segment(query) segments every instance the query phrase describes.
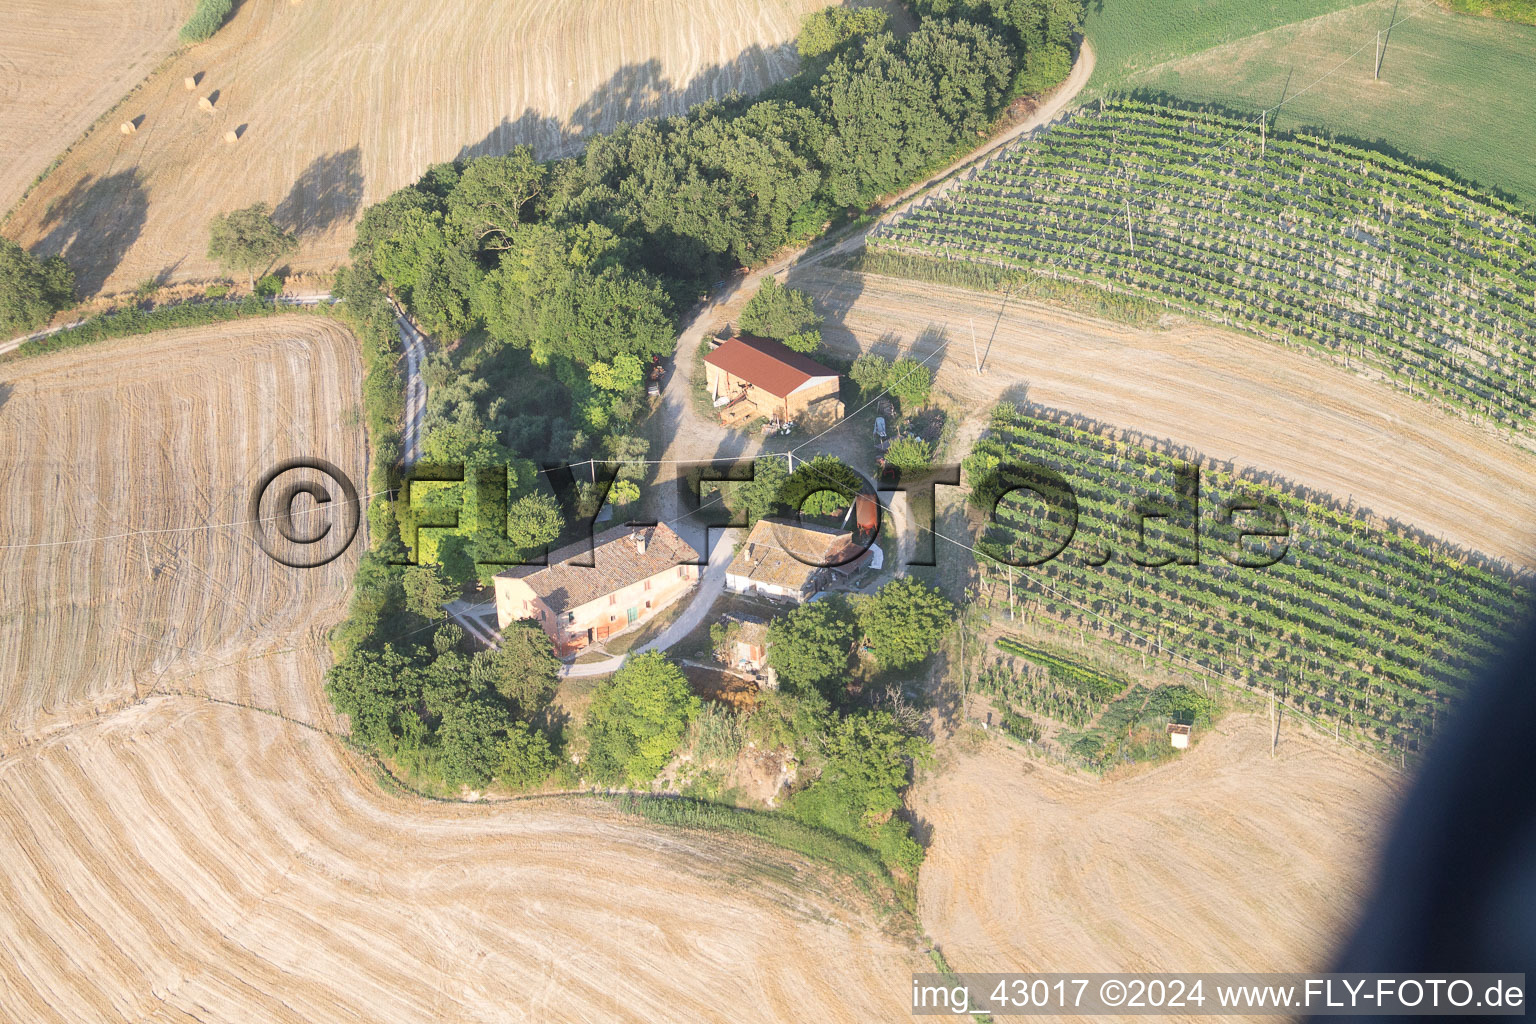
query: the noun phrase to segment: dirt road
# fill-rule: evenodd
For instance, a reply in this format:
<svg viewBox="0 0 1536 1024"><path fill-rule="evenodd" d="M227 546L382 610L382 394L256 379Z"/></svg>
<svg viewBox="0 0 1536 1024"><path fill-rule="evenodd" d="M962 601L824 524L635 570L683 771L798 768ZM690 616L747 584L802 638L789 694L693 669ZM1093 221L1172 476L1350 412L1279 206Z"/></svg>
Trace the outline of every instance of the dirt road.
<svg viewBox="0 0 1536 1024"><path fill-rule="evenodd" d="M697 371L699 346L705 336L734 321L767 276L781 277L793 268L802 273L828 259L844 256L862 247L875 222L834 239L784 253L763 266L731 279L696 309L683 325L675 351L673 369L663 394L662 404L652 419L652 435L664 441L664 447L653 450L652 457L664 460L685 460L748 456L762 449L762 439L727 430L713 418L700 415L693 405L690 387ZM1019 137L1048 123L1068 108L1091 76L1095 59L1091 48L1084 42L1069 77L1039 103L1028 117L993 137L961 159L886 201L887 214L880 219L902 212L915 198L946 188L966 169ZM668 520L677 514L676 505L666 498L651 512ZM659 476L663 482L673 477L664 467ZM664 494L674 494L672 487L662 487Z"/></svg>
<svg viewBox="0 0 1536 1024"><path fill-rule="evenodd" d="M1536 456L1504 438L1311 355L1243 335L1192 325L1166 330L1138 330L1065 312L959 288L842 271L818 265L789 273L789 284L810 292L829 319L822 333L829 346L846 353L869 350L926 357L948 341L954 345L937 358L939 388L976 417L1001 397L1067 410L1196 448L1209 457L1277 474L1517 565L1536 566ZM974 322L986 374L975 374L969 330Z"/></svg>

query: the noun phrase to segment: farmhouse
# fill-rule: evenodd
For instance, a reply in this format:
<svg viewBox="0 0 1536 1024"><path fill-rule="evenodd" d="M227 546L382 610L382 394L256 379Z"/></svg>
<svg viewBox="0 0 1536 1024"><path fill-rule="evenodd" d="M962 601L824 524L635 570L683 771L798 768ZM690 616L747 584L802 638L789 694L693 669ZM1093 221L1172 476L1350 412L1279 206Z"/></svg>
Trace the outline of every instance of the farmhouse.
<svg viewBox="0 0 1536 1024"><path fill-rule="evenodd" d="M761 417L783 424L804 417L810 422L830 424L843 418L844 404L837 398L841 379L836 372L774 340L745 335L727 340L705 356L706 384L712 399L721 410L722 419L730 422Z"/></svg>
<svg viewBox="0 0 1536 1024"><path fill-rule="evenodd" d="M585 541L551 552L547 566L517 566L494 577L498 622L503 629L516 619L537 619L563 657L645 620L697 585L699 553L665 524L651 526L624 525L600 533L592 539L591 564L573 564L573 559L585 563L588 550Z"/></svg>
<svg viewBox="0 0 1536 1024"><path fill-rule="evenodd" d="M869 551L861 549L850 532L763 517L756 523L726 570L726 588L731 591L802 602L837 579L845 578L864 566L870 558Z"/></svg>

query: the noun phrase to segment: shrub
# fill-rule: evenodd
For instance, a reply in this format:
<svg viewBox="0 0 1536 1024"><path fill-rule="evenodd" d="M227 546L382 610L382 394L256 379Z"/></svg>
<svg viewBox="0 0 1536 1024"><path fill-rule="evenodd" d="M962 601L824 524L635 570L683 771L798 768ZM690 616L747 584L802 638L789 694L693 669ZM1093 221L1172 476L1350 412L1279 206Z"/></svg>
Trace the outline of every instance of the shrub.
<svg viewBox="0 0 1536 1024"><path fill-rule="evenodd" d="M890 445L885 456L888 464L905 474L921 473L931 467L933 451L933 445L919 438L904 437L894 440Z"/></svg>
<svg viewBox="0 0 1536 1024"><path fill-rule="evenodd" d="M268 274L259 279L254 286L254 294L264 299L273 299L283 290L284 280L279 274Z"/></svg>
<svg viewBox="0 0 1536 1024"><path fill-rule="evenodd" d="M223 24L232 11L233 0L198 0L198 4L192 15L180 30L180 37L183 42L190 43L200 42L212 37Z"/></svg>

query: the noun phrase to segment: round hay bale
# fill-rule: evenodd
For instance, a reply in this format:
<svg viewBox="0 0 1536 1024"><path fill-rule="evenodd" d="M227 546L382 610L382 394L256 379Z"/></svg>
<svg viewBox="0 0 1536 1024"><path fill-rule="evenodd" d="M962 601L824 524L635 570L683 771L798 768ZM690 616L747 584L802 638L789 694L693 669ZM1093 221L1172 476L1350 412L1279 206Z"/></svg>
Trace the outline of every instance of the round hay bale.
<svg viewBox="0 0 1536 1024"><path fill-rule="evenodd" d="M191 91L195 89L197 85L197 79L193 76L186 76L184 79L184 87L187 91Z"/></svg>
<svg viewBox="0 0 1536 1024"><path fill-rule="evenodd" d="M120 132L125 135L132 135L137 131L136 126L130 121L126 121L120 124Z"/></svg>
<svg viewBox="0 0 1536 1024"><path fill-rule="evenodd" d="M232 144L239 141L239 136L235 130L228 130L224 135L225 142Z"/></svg>
<svg viewBox="0 0 1536 1024"><path fill-rule="evenodd" d="M200 98L197 105L203 110L209 112L213 112L215 108L214 104L210 97L205 96Z"/></svg>

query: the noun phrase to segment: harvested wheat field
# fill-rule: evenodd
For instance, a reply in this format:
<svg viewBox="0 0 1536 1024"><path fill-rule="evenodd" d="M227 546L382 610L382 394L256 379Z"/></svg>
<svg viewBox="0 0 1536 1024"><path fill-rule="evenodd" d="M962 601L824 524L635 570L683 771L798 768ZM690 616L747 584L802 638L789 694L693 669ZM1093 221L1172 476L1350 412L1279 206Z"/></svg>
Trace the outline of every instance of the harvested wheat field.
<svg viewBox="0 0 1536 1024"><path fill-rule="evenodd" d="M976 415L960 428L957 450L964 453L993 403L1001 398L1061 409L1197 449L1206 456L1294 481L1517 566L1536 566L1536 453L1506 432L1501 435L1301 350L1195 323L1147 331L967 289L838 270L814 265L789 273L789 284L808 291L829 319L822 336L833 350L931 357L938 388ZM976 374L970 331L973 324L985 374Z"/></svg>
<svg viewBox="0 0 1536 1024"><path fill-rule="evenodd" d="M362 480L363 444L352 413L361 386L354 339L329 319L293 316L126 339L0 366L0 422L15 441L3 458L0 645L0 859L8 866L0 883L0 1020L37 1022L178 1021L706 1021L799 1019L859 1022L897 1016L921 957L841 881L774 847L643 824L594 801L453 804L391 795L342 742L322 689L327 630L341 616L357 551L317 570L284 569L261 553L243 521L247 496L262 470L288 455L322 455Z"/></svg>
<svg viewBox="0 0 1536 1024"><path fill-rule="evenodd" d="M1369 884L1370 866L1399 784L1387 771L1328 742L1284 730L1273 760L1265 717L1233 712L1180 758L1135 776L1108 781L1055 768L995 739L967 752L952 742L940 768L915 791L916 812L932 829L932 844L919 883L923 923L957 971L1278 971L1322 968L1347 929Z"/></svg>
<svg viewBox="0 0 1536 1024"><path fill-rule="evenodd" d="M192 6L182 0L144 0L126 4L118 0L5 0L4 29L0 37L0 149L7 157L0 169L0 211L8 210L20 199L27 186L104 113L114 106L175 48L177 28ZM118 135L116 123L98 130Z"/></svg>
<svg viewBox="0 0 1536 1024"><path fill-rule="evenodd" d="M77 1024L118 1020L410 1024L422 1021L871 1021L900 1017L920 956L841 907L832 883L777 849L635 825L595 803L441 804L385 796L370 777L359 774L333 739L270 716L186 698L155 698L0 762L0 857L4 858L0 1019ZM312 658L286 658L261 673L292 671L312 686L321 666Z"/></svg>
<svg viewBox="0 0 1536 1024"><path fill-rule="evenodd" d="M0 429L12 440L0 454L6 513L0 519L0 707L0 751L57 723L114 706L219 663L235 663L297 644L322 644L324 629L343 609L358 547L320 569L293 569L269 559L244 525L249 497L262 473L289 456L316 456L334 463L355 480L364 480L363 432L345 412L357 405L361 369L355 340L332 320L299 316L165 332L0 365Z"/></svg>
<svg viewBox="0 0 1536 1024"><path fill-rule="evenodd" d="M52 173L7 225L7 234L43 255L62 252L75 267L83 294L129 289L146 278L201 279L219 274L205 254L210 217L262 200L275 206L279 222L299 232L302 248L291 264L295 270L329 269L344 257L361 209L416 179L433 163L531 144L542 158L574 152L592 134L609 132L621 121L681 112L705 97L758 90L795 68L793 40L803 15L824 5L823 0L454 0L448 3L366 1L360 4L247 0L212 40L189 49L159 73L110 120L145 113L147 121L137 133L97 132ZM184 90L184 77L203 75L195 91ZM212 98L212 112L200 108L199 100Z"/></svg>

